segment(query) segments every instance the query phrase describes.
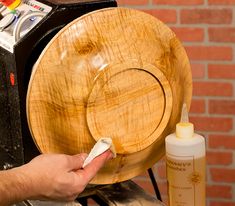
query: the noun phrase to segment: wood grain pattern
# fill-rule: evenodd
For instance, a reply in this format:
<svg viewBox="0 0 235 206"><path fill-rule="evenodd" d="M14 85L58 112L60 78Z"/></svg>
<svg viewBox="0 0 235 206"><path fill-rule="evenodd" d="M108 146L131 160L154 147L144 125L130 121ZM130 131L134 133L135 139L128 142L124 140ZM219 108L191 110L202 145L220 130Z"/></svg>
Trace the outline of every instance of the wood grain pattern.
<svg viewBox="0 0 235 206"><path fill-rule="evenodd" d="M95 140L98 141L100 137L109 136L111 137L114 143L117 153L122 154L128 154L140 151L152 144L165 128L168 122L171 113L172 103L172 96L170 86L167 80L161 71L152 65L144 65L134 61L127 60L127 62L121 64L109 65L102 70L97 77L89 97L87 107L87 122L92 135Z"/></svg>
<svg viewBox="0 0 235 206"><path fill-rule="evenodd" d="M103 136L112 138L116 147L118 156L107 164L97 175L92 182L98 184L114 183L132 178L150 167L164 155L164 137L175 129L175 125L179 120L180 113L183 101L190 105L192 89L192 81L190 65L185 51L173 32L164 24L156 18L142 12L125 8L110 8L93 12L76 19L60 31L46 47L34 66L30 81L27 98L27 109L28 121L34 141L42 153L61 153L74 154L84 152L88 153L97 140Z"/></svg>

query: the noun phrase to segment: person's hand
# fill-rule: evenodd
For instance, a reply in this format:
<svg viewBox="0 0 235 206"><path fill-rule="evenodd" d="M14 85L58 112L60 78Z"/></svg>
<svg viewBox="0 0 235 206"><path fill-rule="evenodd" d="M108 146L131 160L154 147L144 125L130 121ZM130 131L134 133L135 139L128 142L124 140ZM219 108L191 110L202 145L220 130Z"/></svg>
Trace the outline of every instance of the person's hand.
<svg viewBox="0 0 235 206"><path fill-rule="evenodd" d="M109 150L97 157L88 165L83 169L81 169L84 161L87 156L86 154L81 154L72 156L60 154L46 154L40 155L32 160L27 164L23 166L18 168L20 175L29 183L24 186L27 187L28 185L29 194L28 198L33 199L51 199L63 201L71 201L75 199L79 193L81 193L89 182L91 181L98 171L105 163L105 162L113 157L112 152Z"/></svg>

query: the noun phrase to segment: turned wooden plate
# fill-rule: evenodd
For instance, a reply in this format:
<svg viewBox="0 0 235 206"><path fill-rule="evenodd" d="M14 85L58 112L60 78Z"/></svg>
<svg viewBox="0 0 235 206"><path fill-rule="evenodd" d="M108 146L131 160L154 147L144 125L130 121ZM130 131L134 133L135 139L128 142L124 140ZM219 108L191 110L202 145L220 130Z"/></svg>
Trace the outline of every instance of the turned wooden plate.
<svg viewBox="0 0 235 206"><path fill-rule="evenodd" d="M185 51L173 32L162 22L150 15L139 11L125 8L109 8L89 13L75 20L65 27L54 37L43 51L33 69L28 89L27 102L27 114L29 126L34 140L39 149L43 153L58 153L75 154L83 152L88 153L98 139L102 137L112 137L118 155L103 168L92 181L92 183L101 184L117 182L132 178L150 167L164 155L164 137L175 130L175 125L179 120L180 113L183 101L190 105L192 89L192 80L189 62Z"/></svg>

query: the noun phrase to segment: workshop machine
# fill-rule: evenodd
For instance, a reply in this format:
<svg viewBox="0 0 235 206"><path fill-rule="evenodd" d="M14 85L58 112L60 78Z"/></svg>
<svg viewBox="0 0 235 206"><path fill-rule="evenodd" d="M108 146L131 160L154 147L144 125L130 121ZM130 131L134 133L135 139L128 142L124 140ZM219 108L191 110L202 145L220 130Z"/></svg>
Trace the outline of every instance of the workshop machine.
<svg viewBox="0 0 235 206"><path fill-rule="evenodd" d="M91 11L107 7L114 7L118 4L113 0L46 0L42 1L26 0L13 10L9 10L5 6L1 5L0 36L0 158L0 169L6 169L23 164L39 153L30 134L27 122L26 113L26 97L27 89L33 65L47 44L56 33L68 23L78 17Z"/></svg>
<svg viewBox="0 0 235 206"><path fill-rule="evenodd" d="M76 18L82 15L95 10L110 7L117 7L116 0L27 0L23 0L15 9L10 9L0 3L0 170L4 170L21 165L29 161L34 157L39 154L38 150L29 131L26 114L26 95L31 72L34 64L45 47L56 33L67 24ZM106 195L105 191L109 191L109 195L113 192L115 201L119 199L123 189L128 189L125 193L133 194L130 199L136 198L138 196L150 201L154 202L155 200L145 196L144 192L138 188L131 182L127 182L112 186L106 186L101 188L88 190L88 194L94 196L98 194L104 199ZM31 202L19 203L19 205L51 205L52 203L43 203L37 202ZM101 201L99 205L109 205L108 201ZM81 199L85 199L84 204L87 204L86 195L82 195ZM126 196L121 199L129 199ZM111 199L110 196L106 199Z"/></svg>

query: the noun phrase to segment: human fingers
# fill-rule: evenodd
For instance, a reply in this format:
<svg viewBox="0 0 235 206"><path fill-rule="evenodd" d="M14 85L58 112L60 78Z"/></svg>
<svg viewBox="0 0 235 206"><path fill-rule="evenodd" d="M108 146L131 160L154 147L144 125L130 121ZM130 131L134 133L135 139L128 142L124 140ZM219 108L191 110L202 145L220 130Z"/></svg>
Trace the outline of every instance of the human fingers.
<svg viewBox="0 0 235 206"><path fill-rule="evenodd" d="M77 154L72 156L68 156L69 159L68 160L70 170L76 170L81 169L84 162L88 155L85 153L80 153L82 154Z"/></svg>
<svg viewBox="0 0 235 206"><path fill-rule="evenodd" d="M113 158L113 153L109 150L105 152L98 156L89 163L83 170L79 170L78 173L79 173L84 177L87 182L91 181L96 174L107 161Z"/></svg>

